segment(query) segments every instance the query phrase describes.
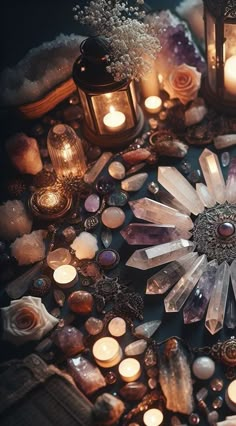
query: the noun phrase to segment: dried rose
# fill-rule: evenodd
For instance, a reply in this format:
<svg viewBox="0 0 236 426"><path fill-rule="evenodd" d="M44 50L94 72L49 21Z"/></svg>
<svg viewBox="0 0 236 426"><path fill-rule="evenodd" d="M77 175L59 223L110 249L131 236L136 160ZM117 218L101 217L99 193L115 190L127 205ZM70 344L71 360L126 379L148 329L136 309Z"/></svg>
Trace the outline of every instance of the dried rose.
<svg viewBox="0 0 236 426"><path fill-rule="evenodd" d="M186 64L181 64L173 69L172 71L164 82L164 88L168 93L171 98L178 98L183 104L187 104L191 100L195 99L197 96L201 81L201 73L197 71L196 67L189 66Z"/></svg>
<svg viewBox="0 0 236 426"><path fill-rule="evenodd" d="M58 319L49 314L46 309L40 298L29 296L25 296L20 299L12 301L8 307L1 308L3 321L3 338L15 344L19 345L25 343L26 341L39 340L47 333L58 323Z"/></svg>

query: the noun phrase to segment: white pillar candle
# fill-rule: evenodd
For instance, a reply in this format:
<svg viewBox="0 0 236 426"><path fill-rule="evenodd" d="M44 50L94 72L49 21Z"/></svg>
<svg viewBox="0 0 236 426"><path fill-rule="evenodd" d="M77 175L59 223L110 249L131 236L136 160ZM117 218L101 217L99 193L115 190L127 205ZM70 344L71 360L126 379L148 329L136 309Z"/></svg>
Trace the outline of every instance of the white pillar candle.
<svg viewBox="0 0 236 426"><path fill-rule="evenodd" d="M163 420L163 414L159 409L153 408L145 412L144 416L143 417L143 421L146 426L160 426Z"/></svg>
<svg viewBox="0 0 236 426"><path fill-rule="evenodd" d="M150 96L155 96L159 95L160 88L159 87L158 73L156 69L155 68L155 63L152 63L151 67L152 67L151 71L146 75L146 78L141 78L139 82L140 86L141 95L145 98L149 97Z"/></svg>
<svg viewBox="0 0 236 426"><path fill-rule="evenodd" d="M236 95L236 55L235 55L228 58L225 63L224 72L224 84L226 89L228 93L232 95Z"/></svg>
<svg viewBox="0 0 236 426"><path fill-rule="evenodd" d="M104 368L108 368L112 367L116 365L120 362L122 355L122 351L118 343L114 338L108 337L104 337L98 340L97 340L93 346L92 352L96 362L98 365Z"/></svg>
<svg viewBox="0 0 236 426"><path fill-rule="evenodd" d="M103 119L103 122L107 130L108 130L111 132L117 132L123 129L124 128L126 119L125 114L120 111L116 111L114 107L110 107L110 112L105 115Z"/></svg>
<svg viewBox="0 0 236 426"><path fill-rule="evenodd" d="M127 382L131 382L136 380L140 377L141 373L141 370L139 361L134 358L126 358L120 363L118 368L119 372L120 375L123 381Z"/></svg>
<svg viewBox="0 0 236 426"><path fill-rule="evenodd" d="M150 113L156 113L160 111L161 110L162 102L161 98L157 96L149 96L149 97L145 99L144 104L146 110Z"/></svg>
<svg viewBox="0 0 236 426"><path fill-rule="evenodd" d="M53 276L55 283L59 286L65 288L69 288L74 286L78 280L78 276L76 268L71 265L61 265L54 271Z"/></svg>

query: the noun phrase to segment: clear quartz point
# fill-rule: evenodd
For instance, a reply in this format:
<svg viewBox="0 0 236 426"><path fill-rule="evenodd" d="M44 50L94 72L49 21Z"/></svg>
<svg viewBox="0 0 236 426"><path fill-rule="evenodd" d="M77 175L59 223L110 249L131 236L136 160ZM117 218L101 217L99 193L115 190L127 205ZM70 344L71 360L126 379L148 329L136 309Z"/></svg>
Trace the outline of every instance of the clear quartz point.
<svg viewBox="0 0 236 426"><path fill-rule="evenodd" d="M206 310L213 288L215 280L216 273L218 265L216 260L212 260L214 261L209 262L205 271L200 278L196 287L190 296L185 306L183 311L184 323L187 324L199 321L201 320Z"/></svg>
<svg viewBox="0 0 236 426"><path fill-rule="evenodd" d="M226 183L226 198L228 202L234 204L236 201L236 157L233 157L230 163L229 168L228 175Z"/></svg>
<svg viewBox="0 0 236 426"><path fill-rule="evenodd" d="M156 224L160 224L167 225L165 224L173 225L180 229L187 231L193 229L193 222L189 216L181 213L177 210L155 201L146 197L140 199L128 202L136 218L142 219Z"/></svg>
<svg viewBox="0 0 236 426"><path fill-rule="evenodd" d="M90 184L94 182L100 173L111 158L112 158L113 154L110 152L104 152L99 158L93 166L85 173L84 178L83 178L86 183Z"/></svg>
<svg viewBox="0 0 236 426"><path fill-rule="evenodd" d="M227 328L232 329L234 330L236 327L236 301L233 299L229 299L228 302L226 310L226 316L225 321Z"/></svg>
<svg viewBox="0 0 236 426"><path fill-rule="evenodd" d="M182 230L178 230L174 225L158 225L154 224L134 223L130 223L129 225L120 231L121 234L128 244L133 245L151 245L162 244L174 240L181 238L186 239L191 239L192 234L187 231Z"/></svg>
<svg viewBox="0 0 236 426"><path fill-rule="evenodd" d="M182 204L191 212L196 215L204 211L204 206L197 193L190 183L187 180L175 167L158 167L158 180L161 185L176 198Z"/></svg>
<svg viewBox="0 0 236 426"><path fill-rule="evenodd" d="M195 261L191 267L183 276L174 287L166 297L164 301L165 308L166 312L178 312L182 307L200 278L202 274L205 270L207 265L207 260L206 255L201 255L203 256L198 257Z"/></svg>
<svg viewBox="0 0 236 426"><path fill-rule="evenodd" d="M235 300L236 302L236 259L231 263L230 270L231 280L234 294Z"/></svg>
<svg viewBox="0 0 236 426"><path fill-rule="evenodd" d="M229 285L230 271L229 266L225 260L224 262L220 264L217 270L216 275L215 283L210 300L208 308L205 322L205 326L212 335L216 334L223 327L225 312L228 290Z"/></svg>
<svg viewBox="0 0 236 426"><path fill-rule="evenodd" d="M208 188L205 184L201 183L197 183L196 186L196 190L198 195L204 206L208 208L212 207L216 204L216 200L214 196L209 192Z"/></svg>
<svg viewBox="0 0 236 426"><path fill-rule="evenodd" d="M154 246L153 247L136 250L131 256L126 263L127 266L130 266L138 269L145 270L176 260L180 257L194 250L195 246L194 242L182 239L171 241L171 242Z"/></svg>
<svg viewBox="0 0 236 426"><path fill-rule="evenodd" d="M225 184L219 161L217 155L208 149L204 149L202 153L199 158L199 161L204 177L206 183L210 194L214 196L217 202L223 204L226 200L226 191Z"/></svg>
<svg viewBox="0 0 236 426"><path fill-rule="evenodd" d="M157 294L162 294L166 292L169 288L173 287L176 283L187 271L199 255L195 251L182 257L177 260L170 263L166 265L159 271L152 276L147 280L146 294L150 295Z"/></svg>

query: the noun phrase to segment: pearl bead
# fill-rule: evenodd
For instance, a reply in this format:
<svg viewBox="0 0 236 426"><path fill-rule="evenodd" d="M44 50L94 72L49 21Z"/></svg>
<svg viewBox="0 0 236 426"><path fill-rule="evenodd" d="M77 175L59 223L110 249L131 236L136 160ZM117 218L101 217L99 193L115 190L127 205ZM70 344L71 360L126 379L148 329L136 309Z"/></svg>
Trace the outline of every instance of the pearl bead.
<svg viewBox="0 0 236 426"><path fill-rule="evenodd" d="M219 225L217 230L219 235L224 238L226 238L232 236L235 232L235 227L232 223L228 222L224 222Z"/></svg>
<svg viewBox="0 0 236 426"><path fill-rule="evenodd" d="M195 359L194 363L193 361L192 369L195 376L200 379L203 380L209 379L214 373L215 369L215 365L214 361L209 358L210 357L203 356Z"/></svg>

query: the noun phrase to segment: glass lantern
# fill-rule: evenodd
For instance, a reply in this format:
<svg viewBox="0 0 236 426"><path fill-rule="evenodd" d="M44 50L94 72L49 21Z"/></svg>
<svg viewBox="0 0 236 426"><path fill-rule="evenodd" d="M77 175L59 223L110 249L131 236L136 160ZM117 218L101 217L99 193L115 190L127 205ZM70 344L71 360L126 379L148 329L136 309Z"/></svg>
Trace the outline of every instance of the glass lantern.
<svg viewBox="0 0 236 426"><path fill-rule="evenodd" d="M204 0L205 39L207 63L207 75L204 81L204 89L206 98L216 108L232 114L236 114L236 0Z"/></svg>
<svg viewBox="0 0 236 426"><path fill-rule="evenodd" d="M126 145L139 134L142 129L144 122L143 114L137 102L134 84L133 81L122 80L118 82L114 80L112 76L106 69L107 66L108 42L101 37L90 37L82 42L80 48L81 54L74 64L73 69L73 77L78 89L79 94L84 113L84 120L82 130L85 137L93 143L106 148L116 149Z"/></svg>
<svg viewBox="0 0 236 426"><path fill-rule="evenodd" d="M57 176L60 178L71 176L75 177L82 178L87 168L86 166L85 157L81 141L73 129L68 125L62 124L58 124L51 128L48 134L47 140L47 144L49 155L51 159L52 164Z"/></svg>

